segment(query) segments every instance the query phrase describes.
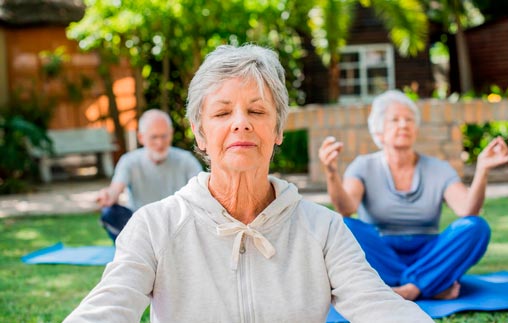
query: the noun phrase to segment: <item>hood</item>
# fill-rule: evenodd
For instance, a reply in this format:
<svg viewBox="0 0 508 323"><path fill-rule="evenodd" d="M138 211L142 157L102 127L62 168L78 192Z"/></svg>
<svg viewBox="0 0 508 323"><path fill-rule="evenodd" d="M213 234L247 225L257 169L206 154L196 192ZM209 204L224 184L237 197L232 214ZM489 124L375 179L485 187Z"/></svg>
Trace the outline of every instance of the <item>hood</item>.
<svg viewBox="0 0 508 323"><path fill-rule="evenodd" d="M190 207L194 209L194 213L201 218L200 214L206 216L205 220L215 227L217 225L230 222L240 222L229 215L226 210L211 194L208 188L208 182L211 174L207 172L201 172L196 177L192 178L186 186L175 194L187 201ZM302 197L299 193L296 186L283 180L268 175L268 179L274 187L276 198L272 203L265 208L251 224L257 226L260 230L264 231L285 218L281 215L288 214L290 210L294 209ZM256 223L262 214L263 224ZM197 211L202 209L202 212Z"/></svg>
<svg viewBox="0 0 508 323"><path fill-rule="evenodd" d="M245 235L251 237L256 248L263 256L269 259L277 252L268 239L264 235L273 229L277 228L279 224L290 218L301 197L294 185L282 180L269 176L268 179L274 187L276 198L250 223L246 225L232 217L226 210L210 193L208 189L208 185L210 174L203 172L191 179L187 185L176 194L187 201L196 219L205 223L210 230L214 230L218 236L231 236L234 241L232 246L231 265L231 269L237 271L243 238Z"/></svg>

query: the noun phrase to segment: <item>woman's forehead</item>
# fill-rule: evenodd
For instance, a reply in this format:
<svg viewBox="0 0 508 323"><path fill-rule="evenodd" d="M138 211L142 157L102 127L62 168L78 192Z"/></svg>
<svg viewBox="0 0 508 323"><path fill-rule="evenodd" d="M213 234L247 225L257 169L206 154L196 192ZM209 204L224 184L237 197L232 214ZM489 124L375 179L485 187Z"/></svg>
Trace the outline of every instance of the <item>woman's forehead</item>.
<svg viewBox="0 0 508 323"><path fill-rule="evenodd" d="M410 114L414 115L414 111L408 106L405 104L398 102L394 102L388 106L385 112L385 114Z"/></svg>
<svg viewBox="0 0 508 323"><path fill-rule="evenodd" d="M253 96L258 96L263 100L269 99L273 100L272 96L266 84L259 84L254 77L235 77L226 79L219 83L209 89L204 97L203 103L205 105L213 101L222 100L224 95L229 95L233 96L237 94L239 90L245 89L251 91Z"/></svg>

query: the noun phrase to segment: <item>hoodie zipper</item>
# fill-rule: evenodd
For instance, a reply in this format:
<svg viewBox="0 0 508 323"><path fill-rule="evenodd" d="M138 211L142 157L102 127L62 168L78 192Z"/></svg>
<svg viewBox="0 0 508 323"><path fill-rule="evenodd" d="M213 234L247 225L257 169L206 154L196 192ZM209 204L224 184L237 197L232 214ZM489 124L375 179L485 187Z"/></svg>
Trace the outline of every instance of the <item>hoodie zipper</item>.
<svg viewBox="0 0 508 323"><path fill-rule="evenodd" d="M240 304L241 308L240 312L241 322L246 323L254 322L252 310L252 303L249 285L247 280L246 265L247 262L245 253L246 251L246 237L244 236L241 243L240 250L240 254L238 270L239 283L240 299Z"/></svg>

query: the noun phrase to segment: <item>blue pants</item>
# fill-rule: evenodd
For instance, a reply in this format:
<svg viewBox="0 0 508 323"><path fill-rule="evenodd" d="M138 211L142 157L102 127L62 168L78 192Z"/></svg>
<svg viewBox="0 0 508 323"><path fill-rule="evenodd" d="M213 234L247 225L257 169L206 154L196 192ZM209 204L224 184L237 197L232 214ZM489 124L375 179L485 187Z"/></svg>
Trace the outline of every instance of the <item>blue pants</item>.
<svg viewBox="0 0 508 323"><path fill-rule="evenodd" d="M118 235L131 217L133 213L130 209L117 204L115 204L110 207L106 207L101 210L101 222L111 239L115 242Z"/></svg>
<svg viewBox="0 0 508 323"><path fill-rule="evenodd" d="M482 217L476 216L468 216L459 219L450 224L442 233L434 235L393 235L381 236L374 226L355 219L345 218L344 221L360 244L366 255L367 260L373 268L377 270L379 274L386 284L393 287L411 283L417 286L421 292L420 298L430 298L452 286L467 270L479 261L486 251L490 237L490 227Z"/></svg>

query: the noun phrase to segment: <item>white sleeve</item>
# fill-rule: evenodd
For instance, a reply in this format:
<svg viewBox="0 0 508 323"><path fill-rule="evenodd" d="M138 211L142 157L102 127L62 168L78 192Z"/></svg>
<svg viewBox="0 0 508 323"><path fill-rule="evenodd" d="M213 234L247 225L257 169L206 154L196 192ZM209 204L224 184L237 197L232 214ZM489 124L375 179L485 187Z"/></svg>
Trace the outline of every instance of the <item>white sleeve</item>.
<svg viewBox="0 0 508 323"><path fill-rule="evenodd" d="M141 210L134 214L116 241L116 250L114 260L108 264L98 285L87 295L76 309L65 319L63 323L100 322L139 322L144 311L149 304L155 278L156 262L155 253L148 237L147 224L144 217L140 216Z"/></svg>

